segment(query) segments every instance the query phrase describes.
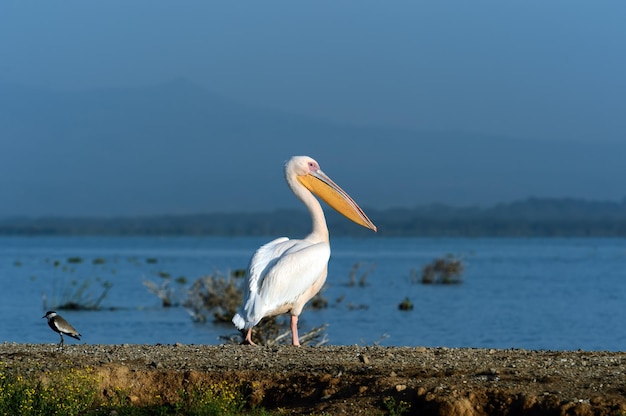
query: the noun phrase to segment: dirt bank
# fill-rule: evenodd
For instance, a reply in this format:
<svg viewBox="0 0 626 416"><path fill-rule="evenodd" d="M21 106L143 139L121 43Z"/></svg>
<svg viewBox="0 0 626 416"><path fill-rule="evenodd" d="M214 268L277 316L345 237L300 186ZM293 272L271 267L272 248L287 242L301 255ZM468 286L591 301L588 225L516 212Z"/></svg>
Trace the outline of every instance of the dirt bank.
<svg viewBox="0 0 626 416"><path fill-rule="evenodd" d="M24 374L41 374L53 369L90 366L103 376L101 388L104 395L113 388L124 388L130 401L139 405L151 401L158 395L165 401L176 396L182 389L201 381L218 382L225 380L241 382L247 387L250 404L297 414L385 414L384 401L391 397L397 405L402 401L411 405L409 414L462 415L519 415L523 414L626 415L626 353L427 348L361 347L282 347L162 345L67 345L61 353L52 345L4 344L0 345L0 361L8 368Z"/></svg>

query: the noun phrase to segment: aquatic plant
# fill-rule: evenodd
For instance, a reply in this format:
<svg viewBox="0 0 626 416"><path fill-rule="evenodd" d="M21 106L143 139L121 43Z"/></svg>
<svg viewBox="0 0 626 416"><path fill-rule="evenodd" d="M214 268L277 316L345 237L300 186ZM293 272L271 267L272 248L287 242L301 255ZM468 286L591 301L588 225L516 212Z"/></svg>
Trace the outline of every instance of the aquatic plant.
<svg viewBox="0 0 626 416"><path fill-rule="evenodd" d="M52 302L48 305L47 295L43 292L43 310L97 310L101 309L101 305L108 294L113 285L110 281L103 280L100 278L95 278L96 282L100 284L102 290L97 294L89 290L92 284L92 280L84 280L80 282L74 279L62 289L60 297L56 295L56 288L57 284L55 279Z"/></svg>
<svg viewBox="0 0 626 416"><path fill-rule="evenodd" d="M161 301L162 307L167 307L178 306L179 304L176 298L175 291L170 287L171 281L170 279L166 279L159 284L150 280L143 279L142 283L149 291L157 296Z"/></svg>
<svg viewBox="0 0 626 416"><path fill-rule="evenodd" d="M188 310L194 322L205 323L210 322L220 324L232 325L231 320L243 301L243 290L245 270L236 269L225 274L218 271L212 274L197 278L184 293L186 297L179 303ZM289 323L284 316L263 319L253 330L254 341L260 344L267 345L286 344L290 343L289 336ZM327 325L312 329L301 336L301 344L306 345L321 345L327 342L324 331ZM144 285L148 286L151 291L161 298L171 298L172 294L166 290L169 279L158 287L152 282L144 281ZM241 343L243 339L240 332L234 335L220 337L228 343ZM323 298L317 300L323 303Z"/></svg>
<svg viewBox="0 0 626 416"><path fill-rule="evenodd" d="M449 253L449 256L437 258L422 268L421 279L421 283L426 284L457 284L462 283L460 276L464 269L463 261L455 257ZM413 269L410 270L411 281L415 283L419 280L417 272Z"/></svg>
<svg viewBox="0 0 626 416"><path fill-rule="evenodd" d="M78 270L84 270L84 268L90 266L80 265L86 261L82 257L76 256L71 256L66 259L66 265L59 260L44 259L45 263L53 265L52 278L52 287L50 299L45 291L42 294L43 310L101 310L103 302L108 295L113 285L110 281L98 277L85 279L72 277L69 281L66 277L68 273L73 274ZM104 258L98 257L91 260L92 266L101 266L106 262ZM67 264L76 265L77 269L73 267L68 267ZM94 281L100 288L94 289ZM94 270L92 269L87 272L93 275Z"/></svg>
<svg viewBox="0 0 626 416"><path fill-rule="evenodd" d="M83 260L81 257L75 256L74 257L70 257L67 259L67 263L74 264L78 264L83 262Z"/></svg>
<svg viewBox="0 0 626 416"><path fill-rule="evenodd" d="M184 295L180 293L184 290L185 283L187 283L187 279L183 276L173 279L169 273L164 274L163 272L159 272L158 276L164 279L159 283L144 279L142 283L147 287L149 291L156 295L161 301L163 307L171 307L180 306L183 302ZM179 286L172 287L172 282L176 283Z"/></svg>
<svg viewBox="0 0 626 416"><path fill-rule="evenodd" d="M405 311L412 310L414 307L412 303L408 297L407 297L398 305L398 309L401 310Z"/></svg>
<svg viewBox="0 0 626 416"><path fill-rule="evenodd" d="M187 293L187 298L183 304L189 311L194 320L200 322L207 322L209 314L214 322L229 322L243 301L243 292L239 278L232 272L225 274L216 271L214 274L204 276L197 279L192 285Z"/></svg>
<svg viewBox="0 0 626 416"><path fill-rule="evenodd" d="M379 338L371 343L371 345L375 346L379 346L381 342L390 337L390 335L386 333L383 333ZM362 345L370 345L362 339L360 340Z"/></svg>
<svg viewBox="0 0 626 416"><path fill-rule="evenodd" d="M368 266L367 264L362 262L356 262L353 266L349 273L349 281L348 286L354 286L358 284L359 286L363 287L367 285L367 279L374 270L376 265L373 263L369 265L369 269L362 271L361 269Z"/></svg>

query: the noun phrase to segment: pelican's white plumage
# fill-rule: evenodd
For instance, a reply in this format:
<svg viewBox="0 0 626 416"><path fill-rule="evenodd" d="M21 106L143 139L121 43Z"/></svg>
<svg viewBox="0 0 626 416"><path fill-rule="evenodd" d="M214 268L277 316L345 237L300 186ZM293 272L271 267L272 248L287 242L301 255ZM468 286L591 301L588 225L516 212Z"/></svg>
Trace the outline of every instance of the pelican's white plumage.
<svg viewBox="0 0 626 416"><path fill-rule="evenodd" d="M285 166L285 178L292 191L308 207L312 220L312 232L302 240L293 240L283 237L274 240L260 247L251 258L247 273L247 290L242 307L232 320L237 328L246 330L245 342L252 344L251 329L264 317L290 312L291 320L292 341L294 345L299 345L297 322L303 307L321 288L325 281L330 253L329 235L324 215L320 204L313 195L313 192L338 211L356 223L376 231L376 227L352 199L346 193L321 171L317 162L308 156L297 156L290 159Z"/></svg>

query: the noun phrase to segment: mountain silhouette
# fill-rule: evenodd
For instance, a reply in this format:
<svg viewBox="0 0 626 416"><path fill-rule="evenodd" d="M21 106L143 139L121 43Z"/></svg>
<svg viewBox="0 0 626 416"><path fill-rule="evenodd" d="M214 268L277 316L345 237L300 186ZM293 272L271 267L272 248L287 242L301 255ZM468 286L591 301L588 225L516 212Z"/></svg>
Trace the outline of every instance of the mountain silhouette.
<svg viewBox="0 0 626 416"><path fill-rule="evenodd" d="M571 197L597 199L622 199L621 178L626 177L626 165L622 162L626 144L613 142L565 142L484 136L474 132L414 131L377 126L355 126L245 105L213 93L182 78L158 85L128 88L104 88L78 92L56 91L14 86L0 86L0 168L3 198L0 216L25 215L31 216L54 215L80 216L181 214L232 211L247 212L298 207L300 203L290 194L282 177L282 163L294 154L308 154L318 160L324 170L365 208L412 207L438 201L453 204L489 204L535 196Z"/></svg>

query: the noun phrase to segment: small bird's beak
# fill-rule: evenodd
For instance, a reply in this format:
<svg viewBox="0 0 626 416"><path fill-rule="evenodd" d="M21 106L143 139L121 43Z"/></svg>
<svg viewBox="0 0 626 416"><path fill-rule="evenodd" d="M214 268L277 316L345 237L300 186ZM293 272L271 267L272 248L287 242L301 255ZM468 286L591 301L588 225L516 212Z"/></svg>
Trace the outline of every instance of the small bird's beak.
<svg viewBox="0 0 626 416"><path fill-rule="evenodd" d="M317 170L308 174L296 177L307 189L319 197L338 212L354 222L373 231L377 231L377 227L373 223L351 197L336 184L325 174L321 170Z"/></svg>

